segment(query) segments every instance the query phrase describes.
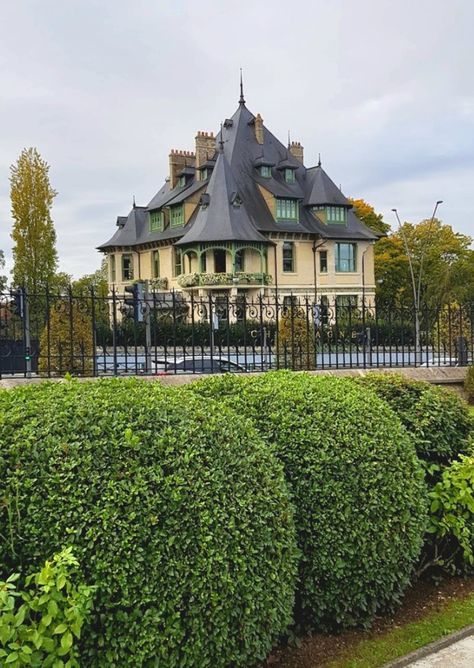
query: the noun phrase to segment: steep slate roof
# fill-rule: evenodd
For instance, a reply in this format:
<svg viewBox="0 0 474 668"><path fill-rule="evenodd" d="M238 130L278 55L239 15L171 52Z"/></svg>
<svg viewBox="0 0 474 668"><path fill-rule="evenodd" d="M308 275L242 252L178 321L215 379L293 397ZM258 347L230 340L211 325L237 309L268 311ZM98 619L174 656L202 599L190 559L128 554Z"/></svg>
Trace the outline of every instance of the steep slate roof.
<svg viewBox="0 0 474 668"><path fill-rule="evenodd" d="M273 232L282 232L311 234L319 238L358 240L375 240L379 237L362 223L351 209L351 205L320 165L307 169L291 153L267 128L263 125L263 144L257 143L254 128L254 117L242 100L231 119L226 122L216 138L216 147L223 146L212 159L217 158L210 180L202 181L191 180L184 186L171 189L168 179L146 207L137 207L131 211L124 226L118 229L108 242L99 246L99 251L114 246L131 246L162 240L174 240L181 245L198 241L241 240L269 241L264 235ZM166 227L163 231L150 231L146 220L147 212L180 203L206 186L211 201L207 207L198 206L186 226L179 228ZM276 221L263 196L260 187L277 197L293 198L299 200L299 220ZM311 208L324 205L347 206L347 224L325 224ZM294 167L295 183L286 183L282 170L283 166ZM263 164L271 166L271 178L261 177L258 166ZM233 192L238 192L242 202L241 207L235 207L229 202Z"/></svg>
<svg viewBox="0 0 474 668"><path fill-rule="evenodd" d="M206 242L218 240L225 241L250 241L267 242L266 238L259 233L249 218L244 201L237 205L233 202L240 197L228 162L223 153L219 153L218 158L209 183L206 190L206 197L200 205L199 210L192 225L176 245L182 245L199 242Z"/></svg>
<svg viewBox="0 0 474 668"><path fill-rule="evenodd" d="M307 170L308 184L308 193L304 203L313 206L321 205L352 206L339 189L322 168L320 164Z"/></svg>

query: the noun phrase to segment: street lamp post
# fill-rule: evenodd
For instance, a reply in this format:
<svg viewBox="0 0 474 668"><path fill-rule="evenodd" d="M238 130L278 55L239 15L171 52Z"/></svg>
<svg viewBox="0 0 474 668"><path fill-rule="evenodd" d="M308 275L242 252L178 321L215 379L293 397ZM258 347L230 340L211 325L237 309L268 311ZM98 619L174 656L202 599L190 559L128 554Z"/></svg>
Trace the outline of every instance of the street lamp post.
<svg viewBox="0 0 474 668"><path fill-rule="evenodd" d="M434 221L438 206L444 202L442 200L438 200L435 205L428 228L426 240L421 249L418 279L416 282L413 260L413 254L410 250L407 237L402 225L397 208L392 209L396 216L400 233L401 234L408 260L413 293L415 321L415 364L421 363L420 319L421 293L421 287L423 271L423 264L430 238L431 227Z"/></svg>

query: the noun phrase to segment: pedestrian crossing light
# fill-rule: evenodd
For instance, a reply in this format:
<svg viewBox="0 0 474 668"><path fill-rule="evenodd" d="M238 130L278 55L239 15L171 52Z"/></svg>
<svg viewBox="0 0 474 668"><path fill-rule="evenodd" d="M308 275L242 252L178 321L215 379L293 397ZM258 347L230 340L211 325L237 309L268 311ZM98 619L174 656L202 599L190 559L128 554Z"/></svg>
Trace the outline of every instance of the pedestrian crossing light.
<svg viewBox="0 0 474 668"><path fill-rule="evenodd" d="M144 283L140 282L136 282L131 286L125 286L125 293L131 296L129 297L125 297L122 311L126 317L133 318L136 323L144 321L144 313L145 305L144 296L145 298L144 289Z"/></svg>

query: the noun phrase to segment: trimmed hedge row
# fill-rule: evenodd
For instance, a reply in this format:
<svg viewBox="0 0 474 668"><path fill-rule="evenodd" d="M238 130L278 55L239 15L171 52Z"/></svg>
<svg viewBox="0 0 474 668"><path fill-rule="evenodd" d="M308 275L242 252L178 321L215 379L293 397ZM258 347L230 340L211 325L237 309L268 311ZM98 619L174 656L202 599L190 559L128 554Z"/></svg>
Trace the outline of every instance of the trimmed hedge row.
<svg viewBox="0 0 474 668"><path fill-rule="evenodd" d="M67 545L72 546L89 584L98 586L92 620L81 636L81 666L127 666L158 665L164 668L251 666L263 659L292 619L297 556L293 514L281 467L247 420L211 401L163 390L157 384L125 380L82 383L47 384L0 392L0 576L17 570L31 574L43 560Z"/></svg>
<svg viewBox="0 0 474 668"><path fill-rule="evenodd" d="M410 380L398 374L370 373L354 381L365 387L369 388L390 405L410 434L420 459L430 464L448 464L460 455L468 452L470 448L469 438L473 427L473 421L466 403L454 393L443 390L426 382Z"/></svg>
<svg viewBox="0 0 474 668"><path fill-rule="evenodd" d="M208 398L221 398L221 406L231 405L241 414L250 416L258 430L282 462L295 504L295 516L301 557L297 601L297 617L305 626L330 629L370 622L378 610L400 600L420 551L427 518L426 490L422 471L413 447L403 427L388 405L367 389L363 389L349 379L339 379L286 372L272 372L254 378L230 376L215 377L194 383L179 390L187 397L197 394Z"/></svg>

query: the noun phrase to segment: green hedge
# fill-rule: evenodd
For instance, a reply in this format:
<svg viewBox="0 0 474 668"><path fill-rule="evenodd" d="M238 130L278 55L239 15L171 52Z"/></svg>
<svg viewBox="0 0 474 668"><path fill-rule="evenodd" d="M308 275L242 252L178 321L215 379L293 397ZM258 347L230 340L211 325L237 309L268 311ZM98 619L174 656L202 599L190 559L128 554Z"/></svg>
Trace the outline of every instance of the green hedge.
<svg viewBox="0 0 474 668"><path fill-rule="evenodd" d="M464 384L464 389L467 395L468 400L470 403L474 403L474 366L472 365L468 367Z"/></svg>
<svg viewBox="0 0 474 668"><path fill-rule="evenodd" d="M306 626L328 629L368 623L380 609L400 600L420 552L427 517L426 494L422 471L413 447L398 419L387 405L374 394L349 380L274 371L254 378L230 376L216 377L190 384L179 392L220 398L222 406L229 403L241 413L251 416L257 428L281 460L293 494L301 558L297 618Z"/></svg>
<svg viewBox="0 0 474 668"><path fill-rule="evenodd" d="M89 584L98 586L92 622L81 636L81 666L128 666L157 665L164 668L251 666L262 660L291 620L297 564L297 553L292 511L281 467L247 421L221 405L188 396L185 403L180 395L146 382L117 380L82 383L47 384L0 392L0 576L15 570L31 573L42 560L67 545L72 546Z"/></svg>
<svg viewBox="0 0 474 668"><path fill-rule="evenodd" d="M469 452L469 436L472 430L473 422L466 403L454 393L421 381L414 381L397 374L369 373L365 377L358 378L356 382L375 391L377 395L389 403L411 435L419 457L426 462L446 465L460 454Z"/></svg>

